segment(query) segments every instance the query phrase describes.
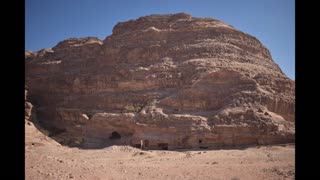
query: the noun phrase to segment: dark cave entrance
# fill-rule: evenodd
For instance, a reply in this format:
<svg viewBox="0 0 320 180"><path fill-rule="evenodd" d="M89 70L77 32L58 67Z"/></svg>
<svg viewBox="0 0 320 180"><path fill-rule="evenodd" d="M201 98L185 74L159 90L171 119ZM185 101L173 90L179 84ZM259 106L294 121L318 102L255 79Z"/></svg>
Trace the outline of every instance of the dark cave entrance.
<svg viewBox="0 0 320 180"><path fill-rule="evenodd" d="M110 137L108 138L111 139L120 139L121 137L121 136L118 132L114 131L115 132L112 132Z"/></svg>
<svg viewBox="0 0 320 180"><path fill-rule="evenodd" d="M146 149L149 145L149 140L143 140L143 144Z"/></svg>
<svg viewBox="0 0 320 180"><path fill-rule="evenodd" d="M141 144L134 144L133 147L140 148L141 148Z"/></svg>
<svg viewBox="0 0 320 180"><path fill-rule="evenodd" d="M208 146L203 145L203 140L201 139L198 140L199 146L199 148L202 149L208 149Z"/></svg>
<svg viewBox="0 0 320 180"><path fill-rule="evenodd" d="M158 143L158 147L159 147L163 150L168 150L168 143Z"/></svg>

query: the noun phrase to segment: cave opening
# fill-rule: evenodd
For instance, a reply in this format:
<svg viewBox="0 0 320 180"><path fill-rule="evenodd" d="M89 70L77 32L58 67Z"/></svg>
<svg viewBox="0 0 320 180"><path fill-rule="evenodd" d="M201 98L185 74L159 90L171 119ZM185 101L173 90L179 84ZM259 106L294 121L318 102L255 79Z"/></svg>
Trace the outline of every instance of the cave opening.
<svg viewBox="0 0 320 180"><path fill-rule="evenodd" d="M158 143L158 147L159 147L163 150L168 150L168 143Z"/></svg>
<svg viewBox="0 0 320 180"><path fill-rule="evenodd" d="M114 131L115 132L112 132L110 137L108 138L111 139L120 139L121 137L121 136L118 132Z"/></svg>
<svg viewBox="0 0 320 180"><path fill-rule="evenodd" d="M141 148L141 144L134 144L133 147L137 148Z"/></svg>

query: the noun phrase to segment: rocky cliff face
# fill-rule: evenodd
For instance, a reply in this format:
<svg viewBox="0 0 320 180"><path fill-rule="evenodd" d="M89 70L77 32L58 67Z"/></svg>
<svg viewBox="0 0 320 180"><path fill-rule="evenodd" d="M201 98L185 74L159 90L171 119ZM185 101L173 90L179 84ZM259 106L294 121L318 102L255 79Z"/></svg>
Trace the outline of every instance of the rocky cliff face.
<svg viewBox="0 0 320 180"><path fill-rule="evenodd" d="M112 35L102 41L93 37L77 39L73 38L62 41L52 48L38 51L25 53L26 65L26 83L29 88L30 100L35 107L38 119L45 128L56 133L52 133L52 137L62 144L87 148L96 148L116 144L124 144L139 145L141 139L151 148L181 148L214 147L254 144L268 144L294 141L295 127L295 111L294 82L284 75L278 65L274 63L268 50L255 38L215 19L207 18L197 18L182 13L170 15L153 15L119 23L114 27Z"/></svg>

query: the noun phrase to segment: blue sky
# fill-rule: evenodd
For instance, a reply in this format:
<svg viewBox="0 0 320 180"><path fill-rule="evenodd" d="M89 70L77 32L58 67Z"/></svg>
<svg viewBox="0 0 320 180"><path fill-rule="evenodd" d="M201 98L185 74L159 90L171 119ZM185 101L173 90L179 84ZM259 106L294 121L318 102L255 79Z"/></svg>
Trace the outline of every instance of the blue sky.
<svg viewBox="0 0 320 180"><path fill-rule="evenodd" d="M294 0L190 0L25 0L25 50L37 51L44 48L49 48L55 46L58 42L71 37L78 37L95 36L104 39L111 34L113 28L116 23L152 14L167 14L183 12L188 13L195 17L211 17L222 21L235 27L236 28L257 38L269 49L275 62L279 65L284 73L292 79L295 79L295 4Z"/></svg>

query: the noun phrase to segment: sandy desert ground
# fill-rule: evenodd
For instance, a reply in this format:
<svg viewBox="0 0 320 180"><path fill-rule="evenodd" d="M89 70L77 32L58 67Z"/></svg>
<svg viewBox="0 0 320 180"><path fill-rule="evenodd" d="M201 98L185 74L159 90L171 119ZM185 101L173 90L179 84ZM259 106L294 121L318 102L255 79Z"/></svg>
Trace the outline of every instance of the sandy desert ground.
<svg viewBox="0 0 320 180"><path fill-rule="evenodd" d="M295 173L295 144L254 147L240 149L218 150L199 150L159 151L154 150L144 151L128 146L113 146L102 149L92 150L86 150L75 148L63 147L41 133L29 121L26 125L25 168L25 179L30 180L41 180L45 179L50 180L76 179L93 180L139 180L143 179L147 180L152 179L162 180L173 179L178 180L199 179L204 180L208 179L213 180L235 180L244 179L248 180L267 179L274 180L281 179L294 179Z"/></svg>

